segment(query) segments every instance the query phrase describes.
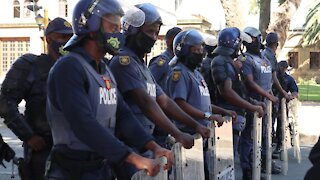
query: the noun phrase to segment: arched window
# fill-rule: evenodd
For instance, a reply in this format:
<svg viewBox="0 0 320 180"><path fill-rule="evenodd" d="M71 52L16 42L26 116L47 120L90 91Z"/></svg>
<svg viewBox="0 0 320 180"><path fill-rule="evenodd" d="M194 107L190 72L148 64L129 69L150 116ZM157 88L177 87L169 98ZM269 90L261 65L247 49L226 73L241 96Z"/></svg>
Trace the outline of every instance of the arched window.
<svg viewBox="0 0 320 180"><path fill-rule="evenodd" d="M28 5L32 5L32 4L29 0L25 0L24 3L23 12L23 16L24 18L28 18L31 17L32 11L30 11L27 7Z"/></svg>
<svg viewBox="0 0 320 180"><path fill-rule="evenodd" d="M68 7L67 0L59 0L59 16L62 17L67 17L68 15Z"/></svg>
<svg viewBox="0 0 320 180"><path fill-rule="evenodd" d="M16 18L20 18L20 2L18 0L14 0L13 5L13 17Z"/></svg>

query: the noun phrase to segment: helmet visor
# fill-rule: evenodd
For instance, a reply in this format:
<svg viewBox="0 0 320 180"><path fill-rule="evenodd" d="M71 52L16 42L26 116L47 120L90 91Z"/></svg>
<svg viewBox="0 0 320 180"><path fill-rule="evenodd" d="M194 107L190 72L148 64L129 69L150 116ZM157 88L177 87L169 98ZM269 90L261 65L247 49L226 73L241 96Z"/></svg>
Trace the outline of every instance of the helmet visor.
<svg viewBox="0 0 320 180"><path fill-rule="evenodd" d="M240 31L240 38L242 42L244 42L251 43L252 41L252 40L251 36L246 33L245 33L242 31Z"/></svg>
<svg viewBox="0 0 320 180"><path fill-rule="evenodd" d="M217 46L217 39L214 35L206 33L200 32L200 33L202 36L204 40L204 44L208 46Z"/></svg>

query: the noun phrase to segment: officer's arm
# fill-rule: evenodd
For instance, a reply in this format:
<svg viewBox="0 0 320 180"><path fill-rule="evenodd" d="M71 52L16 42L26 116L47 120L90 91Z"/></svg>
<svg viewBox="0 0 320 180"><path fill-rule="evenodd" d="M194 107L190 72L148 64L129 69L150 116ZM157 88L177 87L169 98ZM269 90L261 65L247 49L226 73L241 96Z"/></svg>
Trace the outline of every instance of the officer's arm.
<svg viewBox="0 0 320 180"><path fill-rule="evenodd" d="M234 105L242 108L247 109L251 111L255 111L256 110L255 106L250 103L239 96L232 88L232 82L230 78L228 78L222 83L218 84L218 89L220 94L225 100Z"/></svg>
<svg viewBox="0 0 320 180"><path fill-rule="evenodd" d="M167 115L171 118L176 120L187 125L188 126L194 129L196 129L200 124L192 118L191 117L197 118L200 119L204 119L204 112L201 111L195 108L190 105L185 101L181 99L175 99L175 102L171 99L165 94L162 95L158 97L157 96L157 101L166 114Z"/></svg>
<svg viewBox="0 0 320 180"><path fill-rule="evenodd" d="M26 92L27 88L27 82L26 78L30 72L29 67L31 70L31 64L23 58L18 58L15 62L10 69L7 74L1 88L0 101L0 117L4 118L4 122L20 140L25 141L29 140L33 135L33 131L27 123L23 115L19 113L18 105L22 100Z"/></svg>
<svg viewBox="0 0 320 180"><path fill-rule="evenodd" d="M77 138L82 142L102 156L106 157L111 163L119 163L124 160L132 152L127 146L114 136L114 134L107 129L101 126L95 117L95 113L92 107L90 100L86 91L86 82L87 80L85 71L78 61L71 59L60 59L54 67L51 72L48 83L48 94L51 102L55 102L56 108L61 110L67 120L70 124L72 131ZM53 96L53 92L55 92L55 96Z"/></svg>
<svg viewBox="0 0 320 180"><path fill-rule="evenodd" d="M288 81L289 79L288 87L289 91L290 91L292 96L296 98L300 97L299 96L299 90L297 85L294 79L289 75L288 74Z"/></svg>
<svg viewBox="0 0 320 180"><path fill-rule="evenodd" d="M149 94L143 89L139 88L139 89L130 90L125 94L127 95L134 99L134 100L144 114L146 116L157 125L162 129L171 134L175 137L179 135L181 133L175 126L168 118L164 113L160 107L155 100L151 98Z"/></svg>
<svg viewBox="0 0 320 180"><path fill-rule="evenodd" d="M276 88L281 94L282 96L287 97L288 97L288 93L283 89L277 77L277 71L273 71L272 74L272 76L273 82Z"/></svg>
<svg viewBox="0 0 320 180"><path fill-rule="evenodd" d="M256 83L255 82L253 78L253 75L251 74L247 74L249 75L245 75L245 79L247 87L249 87L249 88L257 93L262 96L267 98L271 100L273 98L271 94L267 92Z"/></svg>
<svg viewBox="0 0 320 180"><path fill-rule="evenodd" d="M133 146L139 149L143 148L147 143L153 139L151 136L147 134L140 123L136 118L128 106L123 99L120 93L118 93L117 98L117 114L116 112L117 118L116 131L118 135L122 138L123 141L130 146Z"/></svg>

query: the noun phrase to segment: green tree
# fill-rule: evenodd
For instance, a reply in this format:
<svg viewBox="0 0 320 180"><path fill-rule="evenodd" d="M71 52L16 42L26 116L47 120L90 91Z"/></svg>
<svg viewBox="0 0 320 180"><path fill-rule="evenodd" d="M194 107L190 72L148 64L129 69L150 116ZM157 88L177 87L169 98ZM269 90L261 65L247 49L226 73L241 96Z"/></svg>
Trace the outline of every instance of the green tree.
<svg viewBox="0 0 320 180"><path fill-rule="evenodd" d="M267 32L276 32L279 36L279 50L282 49L287 38L287 34L291 20L294 14L297 10L301 3L301 0L284 0L286 1L279 6L277 11L272 15L269 26Z"/></svg>
<svg viewBox="0 0 320 180"><path fill-rule="evenodd" d="M315 44L320 41L320 0L319 0L315 2L313 8L310 9L308 14L306 18L306 23L304 24L305 30L305 32L303 38L303 45L308 46L306 45L311 45Z"/></svg>

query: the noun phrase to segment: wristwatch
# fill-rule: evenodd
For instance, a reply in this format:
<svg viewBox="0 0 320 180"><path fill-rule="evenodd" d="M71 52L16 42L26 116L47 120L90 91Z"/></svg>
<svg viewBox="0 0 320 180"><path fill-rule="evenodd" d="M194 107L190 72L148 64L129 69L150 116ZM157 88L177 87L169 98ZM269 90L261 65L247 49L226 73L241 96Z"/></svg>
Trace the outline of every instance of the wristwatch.
<svg viewBox="0 0 320 180"><path fill-rule="evenodd" d="M209 119L210 117L211 115L212 117L212 113L210 112L204 112L204 115L205 119Z"/></svg>

